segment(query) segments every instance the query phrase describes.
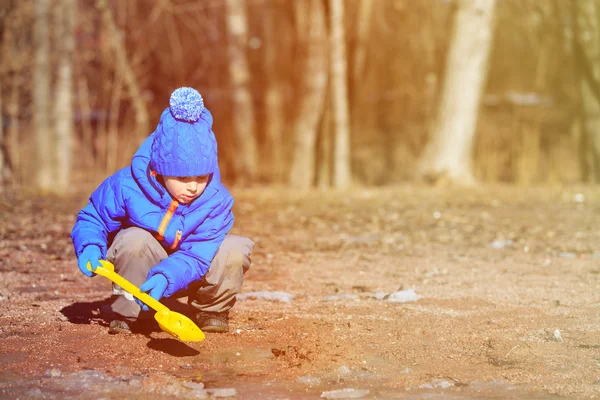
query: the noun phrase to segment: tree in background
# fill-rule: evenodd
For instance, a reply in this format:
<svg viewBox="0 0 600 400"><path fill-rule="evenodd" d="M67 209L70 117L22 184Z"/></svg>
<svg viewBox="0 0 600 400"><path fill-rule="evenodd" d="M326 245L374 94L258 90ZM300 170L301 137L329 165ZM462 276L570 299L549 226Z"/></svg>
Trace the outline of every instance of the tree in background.
<svg viewBox="0 0 600 400"><path fill-rule="evenodd" d="M315 151L318 126L321 120L325 101L327 86L327 35L324 6L320 0L309 0L296 3L298 17L300 22L299 33L306 35L304 66L301 71L299 92L301 96L297 99L297 104L293 129L293 147L291 168L288 182L291 186L305 189L310 187L314 184L315 176ZM306 24L301 23L306 20Z"/></svg>
<svg viewBox="0 0 600 400"><path fill-rule="evenodd" d="M105 0L98 0L96 4L101 14L103 23L105 25L110 46L114 52L115 56L115 73L124 83L126 87L133 106L136 124L136 131L134 134L140 145L149 133L149 119L148 110L142 95L142 88L140 87L138 79L127 55L127 50L123 38L123 34L115 22L111 9ZM116 151L115 147L107 151ZM110 172L113 172L111 167Z"/></svg>
<svg viewBox="0 0 600 400"><path fill-rule="evenodd" d="M38 189L44 192L51 192L53 188L53 178L52 173L54 169L52 163L53 156L52 147L53 142L52 137L53 131L50 118L50 101L51 69L49 56L50 52L49 17L49 0L34 0L35 20L33 29L34 47L33 88L33 125L36 143L36 182Z"/></svg>
<svg viewBox="0 0 600 400"><path fill-rule="evenodd" d="M265 162L261 163L264 176L269 178L276 183L282 183L284 179L285 162L284 161L285 148L283 140L286 128L285 121L281 76L276 64L277 59L276 44L276 40L278 33L276 29L276 20L277 16L272 7L267 7L264 16L264 21L262 25L264 36L264 68L267 79L264 96L265 120L265 130L267 141L267 147Z"/></svg>
<svg viewBox="0 0 600 400"><path fill-rule="evenodd" d="M233 101L232 113L234 136L236 140L236 154L233 158L234 173L238 182L244 184L249 184L257 177L258 161L255 126L255 114L249 85L250 77L250 71L246 54L248 39L248 30L245 0L226 0L226 22L228 37L229 72Z"/></svg>
<svg viewBox="0 0 600 400"><path fill-rule="evenodd" d="M330 0L330 64L330 78L332 117L334 136L333 169L333 188L345 188L350 186L352 182L350 148L350 128L348 104L347 73L347 65L344 17L344 0Z"/></svg>
<svg viewBox="0 0 600 400"><path fill-rule="evenodd" d="M0 84L0 193L3 191L10 177L10 167L8 163L6 155L7 153L6 151L4 130L4 118L2 112L2 88Z"/></svg>
<svg viewBox="0 0 600 400"><path fill-rule="evenodd" d="M56 172L54 177L53 190L59 193L63 193L70 190L72 164L74 128L73 107L73 70L75 13L76 5L74 0L60 0L56 9L55 38L55 49L58 56L58 72L55 92L54 113L54 129L56 140L53 147L55 158L54 163Z"/></svg>
<svg viewBox="0 0 600 400"><path fill-rule="evenodd" d="M478 113L481 96L486 82L489 55L493 41L495 0L460 0L454 19L453 31L445 68L445 76L438 111L429 140L417 169L417 175L429 181L447 180L463 184L470 184L474 182L472 160Z"/></svg>
<svg viewBox="0 0 600 400"><path fill-rule="evenodd" d="M580 160L583 180L589 182L600 182L600 29L598 21L600 17L600 3L596 0L577 0L572 3L573 11L573 24L574 30L573 41L578 70L579 84L581 99L581 129Z"/></svg>

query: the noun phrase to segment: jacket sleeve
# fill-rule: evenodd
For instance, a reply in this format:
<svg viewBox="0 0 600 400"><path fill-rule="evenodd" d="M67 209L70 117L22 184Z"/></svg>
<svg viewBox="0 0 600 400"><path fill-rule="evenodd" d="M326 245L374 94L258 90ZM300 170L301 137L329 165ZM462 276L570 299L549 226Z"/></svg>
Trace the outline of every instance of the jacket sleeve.
<svg viewBox="0 0 600 400"><path fill-rule="evenodd" d="M78 214L77 219L72 231L71 236L76 254L78 258L85 248L90 245L97 245L101 250L102 259L106 258L108 235L121 227L121 221L125 214L125 209L123 200L119 189L114 186L118 183L118 179L113 175L104 181L92 194L87 205Z"/></svg>
<svg viewBox="0 0 600 400"><path fill-rule="evenodd" d="M201 279L206 273L217 251L224 240L227 233L231 228L234 220L232 210L233 200L229 195L208 215L206 219L182 244L179 250L175 252L151 269L148 274L147 278L160 273L166 277L168 284L164 296L169 297L179 291L184 290L193 282Z"/></svg>

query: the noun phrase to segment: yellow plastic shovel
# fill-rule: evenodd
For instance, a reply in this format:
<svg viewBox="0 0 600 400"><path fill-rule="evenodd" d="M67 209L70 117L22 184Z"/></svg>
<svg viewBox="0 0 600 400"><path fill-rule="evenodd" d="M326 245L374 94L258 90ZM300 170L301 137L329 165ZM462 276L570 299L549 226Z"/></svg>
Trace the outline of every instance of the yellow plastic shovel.
<svg viewBox="0 0 600 400"><path fill-rule="evenodd" d="M199 342L205 339L205 335L195 323L189 318L179 313L171 311L170 309L146 293L140 291L138 287L116 273L113 264L108 261L100 260L100 265L93 272L107 278L131 294L156 311L155 318L162 330L174 336L182 341L193 342ZM88 261L88 269L91 270L91 266Z"/></svg>

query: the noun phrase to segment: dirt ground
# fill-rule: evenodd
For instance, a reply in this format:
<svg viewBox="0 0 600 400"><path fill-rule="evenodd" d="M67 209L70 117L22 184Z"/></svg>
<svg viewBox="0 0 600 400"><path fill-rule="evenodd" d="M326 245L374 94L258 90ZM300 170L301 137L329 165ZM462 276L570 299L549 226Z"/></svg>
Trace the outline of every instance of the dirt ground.
<svg viewBox="0 0 600 400"><path fill-rule="evenodd" d="M239 300L232 312L229 334L209 334L203 343L184 344L157 329L144 334L110 335L98 309L109 299L110 283L102 277L87 278L78 271L69 236L77 211L87 202L85 193L66 198L44 198L4 194L0 198L0 398L202 398L234 395L240 399L362 398L367 399L444 398L600 398L600 187L522 188L495 186L459 189L405 186L347 192L299 192L273 188L235 189L235 233L251 237L256 243L252 268L248 271L242 292L284 292L295 296L290 302L255 299ZM382 295L412 288L420 298L410 302L393 302Z"/></svg>

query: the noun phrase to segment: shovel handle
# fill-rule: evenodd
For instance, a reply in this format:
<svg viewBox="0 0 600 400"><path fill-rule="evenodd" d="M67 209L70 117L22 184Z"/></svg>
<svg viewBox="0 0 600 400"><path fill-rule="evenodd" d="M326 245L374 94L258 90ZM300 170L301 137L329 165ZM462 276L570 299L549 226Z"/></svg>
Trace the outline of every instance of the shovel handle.
<svg viewBox="0 0 600 400"><path fill-rule="evenodd" d="M140 291L139 288L118 274L114 270L114 265L108 261L104 260L100 260L101 267L100 265L94 270L91 269L91 265L88 261L87 267L89 270L110 280L156 311L161 312L169 311L167 307L146 293Z"/></svg>

